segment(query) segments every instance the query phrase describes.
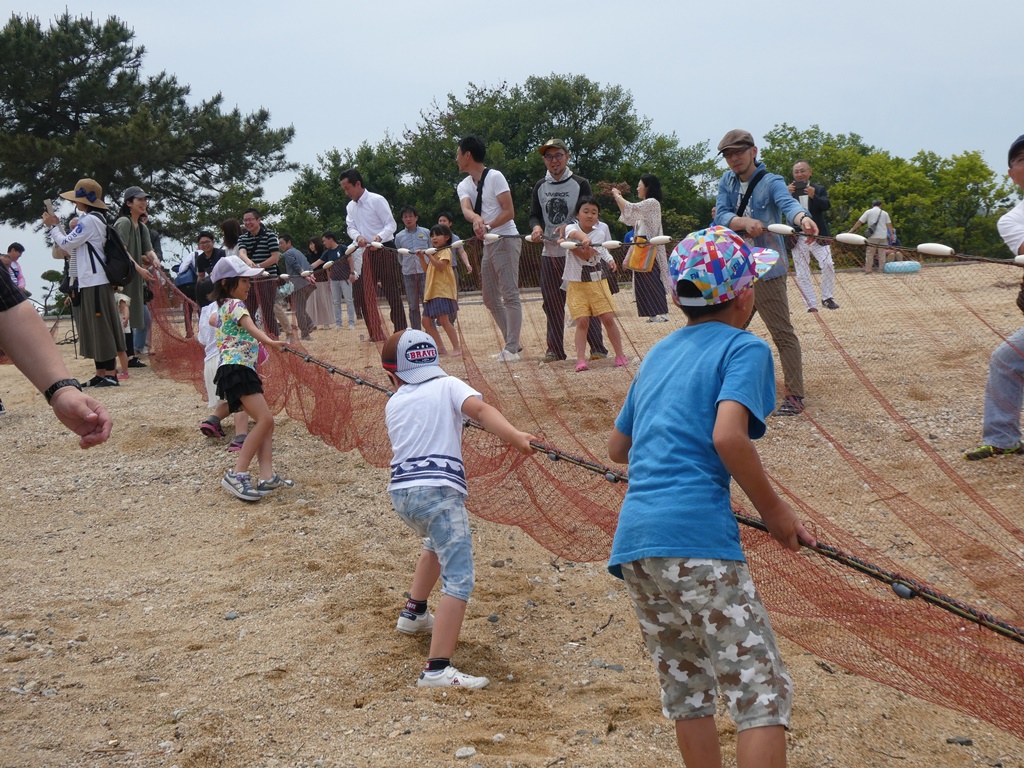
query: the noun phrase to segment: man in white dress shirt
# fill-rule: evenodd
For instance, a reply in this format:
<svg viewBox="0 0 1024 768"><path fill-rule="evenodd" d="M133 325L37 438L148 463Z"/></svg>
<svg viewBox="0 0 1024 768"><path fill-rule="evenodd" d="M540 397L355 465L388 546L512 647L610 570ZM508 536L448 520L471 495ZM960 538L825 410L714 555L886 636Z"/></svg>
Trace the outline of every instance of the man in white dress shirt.
<svg viewBox="0 0 1024 768"><path fill-rule="evenodd" d="M394 331L403 330L408 326L402 296L401 275L394 240L397 224L388 202L383 196L366 190L360 172L352 167L340 173L340 186L350 201L346 207L347 234L358 247L356 255L362 262L359 278L354 287L363 300L364 319L373 341L384 342L392 334L383 327L377 305L377 284L381 287L390 307L390 317ZM381 243L384 247L379 249L369 246L373 242Z"/></svg>

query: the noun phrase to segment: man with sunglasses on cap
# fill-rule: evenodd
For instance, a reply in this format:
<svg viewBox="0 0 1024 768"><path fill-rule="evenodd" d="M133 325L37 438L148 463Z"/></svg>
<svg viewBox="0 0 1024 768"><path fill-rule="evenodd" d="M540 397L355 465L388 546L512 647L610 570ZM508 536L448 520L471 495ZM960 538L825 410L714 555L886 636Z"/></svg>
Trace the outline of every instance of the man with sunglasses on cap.
<svg viewBox="0 0 1024 768"><path fill-rule="evenodd" d="M1021 441L1021 411L1024 406L1024 326L1001 343L992 354L986 383L982 443L980 447L965 453L966 460L979 460L999 456L1024 453ZM998 232L1017 259L1024 257L1024 200L998 219ZM1020 135L1011 145L1008 155L1008 175L1017 186L1024 190L1024 135ZM1017 307L1024 313L1024 280L1016 300Z"/></svg>
<svg viewBox="0 0 1024 768"><path fill-rule="evenodd" d="M739 128L728 132L718 144L718 150L729 166L719 182L714 223L740 233L749 244L777 251L781 256L769 272L763 276L755 296L754 308L765 323L779 353L784 375L786 397L776 411L776 415L799 415L804 409L804 395L801 346L792 326L785 278L789 269L784 240L781 236L767 231L767 225L787 222L810 236L820 233L809 211L793 198L784 179L776 174L768 173L764 164L757 159L758 150L750 133Z"/></svg>
<svg viewBox="0 0 1024 768"><path fill-rule="evenodd" d="M562 288L562 279L566 258L565 251L558 246L558 241L564 238L565 228L575 220L574 213L579 198L592 195L591 188L588 180L573 173L568 167L570 152L562 139L550 139L538 148L547 168L545 176L535 184L532 194L529 223L532 228L531 238L535 243L546 239L540 261L542 304L547 326L547 350L541 362L548 363L566 359L564 343L566 293ZM591 350L591 359L606 358L609 354L603 343L600 319L591 316L587 337Z"/></svg>

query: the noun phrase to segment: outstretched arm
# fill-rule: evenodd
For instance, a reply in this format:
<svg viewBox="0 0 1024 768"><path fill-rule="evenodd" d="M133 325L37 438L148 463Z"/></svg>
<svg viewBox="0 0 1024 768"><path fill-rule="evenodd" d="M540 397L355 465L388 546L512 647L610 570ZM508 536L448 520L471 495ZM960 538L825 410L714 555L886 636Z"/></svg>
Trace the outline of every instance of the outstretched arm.
<svg viewBox="0 0 1024 768"><path fill-rule="evenodd" d="M539 441L538 437L519 430L510 423L497 409L475 396L471 396L464 401L461 409L464 415L478 422L489 432L494 434L513 447L523 455L530 455L533 451L530 441Z"/></svg>
<svg viewBox="0 0 1024 768"><path fill-rule="evenodd" d="M259 342L266 346L276 350L280 350L285 346L285 342L271 338L263 331L257 327L255 323L249 315L244 315L239 322L239 325L247 331Z"/></svg>
<svg viewBox="0 0 1024 768"><path fill-rule="evenodd" d="M714 446L725 467L754 505L773 538L789 550L798 551L802 543L814 544L814 538L797 518L790 505L778 495L767 478L756 449L748 434L749 410L739 402L724 399L719 405L713 433Z"/></svg>
<svg viewBox="0 0 1024 768"><path fill-rule="evenodd" d="M28 302L23 302L12 308L0 312L0 345L18 368L40 392L46 391L51 385L71 377L43 321ZM112 425L111 418L102 404L72 386L67 386L55 391L51 397L50 404L56 416L63 424L80 437L80 447L85 449L106 441L109 437Z"/></svg>

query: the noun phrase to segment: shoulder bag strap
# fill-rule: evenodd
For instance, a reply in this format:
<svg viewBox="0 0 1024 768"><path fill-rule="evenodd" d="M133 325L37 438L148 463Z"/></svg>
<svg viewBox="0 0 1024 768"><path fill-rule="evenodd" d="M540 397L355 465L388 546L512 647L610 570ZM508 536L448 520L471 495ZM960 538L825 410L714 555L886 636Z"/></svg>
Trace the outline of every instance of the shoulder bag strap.
<svg viewBox="0 0 1024 768"><path fill-rule="evenodd" d="M482 172L478 186L477 195L474 207L474 211L477 215L481 215L482 207L482 195L484 186L484 182L489 170L490 169L485 167Z"/></svg>
<svg viewBox="0 0 1024 768"><path fill-rule="evenodd" d="M747 189L740 202L736 215L743 217L753 191L758 183L766 174L767 170L763 168L753 176L748 185Z"/></svg>

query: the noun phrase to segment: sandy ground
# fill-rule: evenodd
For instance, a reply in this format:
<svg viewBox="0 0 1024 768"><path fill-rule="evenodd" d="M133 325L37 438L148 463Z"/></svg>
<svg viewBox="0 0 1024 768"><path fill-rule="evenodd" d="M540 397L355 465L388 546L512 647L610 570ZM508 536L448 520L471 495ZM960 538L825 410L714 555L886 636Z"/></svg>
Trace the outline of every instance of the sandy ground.
<svg viewBox="0 0 1024 768"><path fill-rule="evenodd" d="M118 390L99 390L116 421L109 444L83 453L13 366L0 369L0 392L10 413L0 420L0 542L4 576L0 590L0 768L23 766L623 766L681 765L670 723L660 715L656 680L623 589L598 563L573 563L554 558L519 530L476 521L474 541L478 578L455 662L494 681L485 691L424 691L414 688L429 642L394 632L419 545L391 511L385 492L386 471L323 444L283 414L276 419L275 464L299 484L250 506L220 491L218 477L232 462L224 441L204 439L196 428L206 409L192 388L141 370ZM792 766L1024 766L1024 743L981 721L926 703L844 671L783 640L782 650L797 688L789 757ZM725 716L719 724L728 761L733 761L734 729ZM61 346L72 372L86 379L89 365Z"/></svg>

